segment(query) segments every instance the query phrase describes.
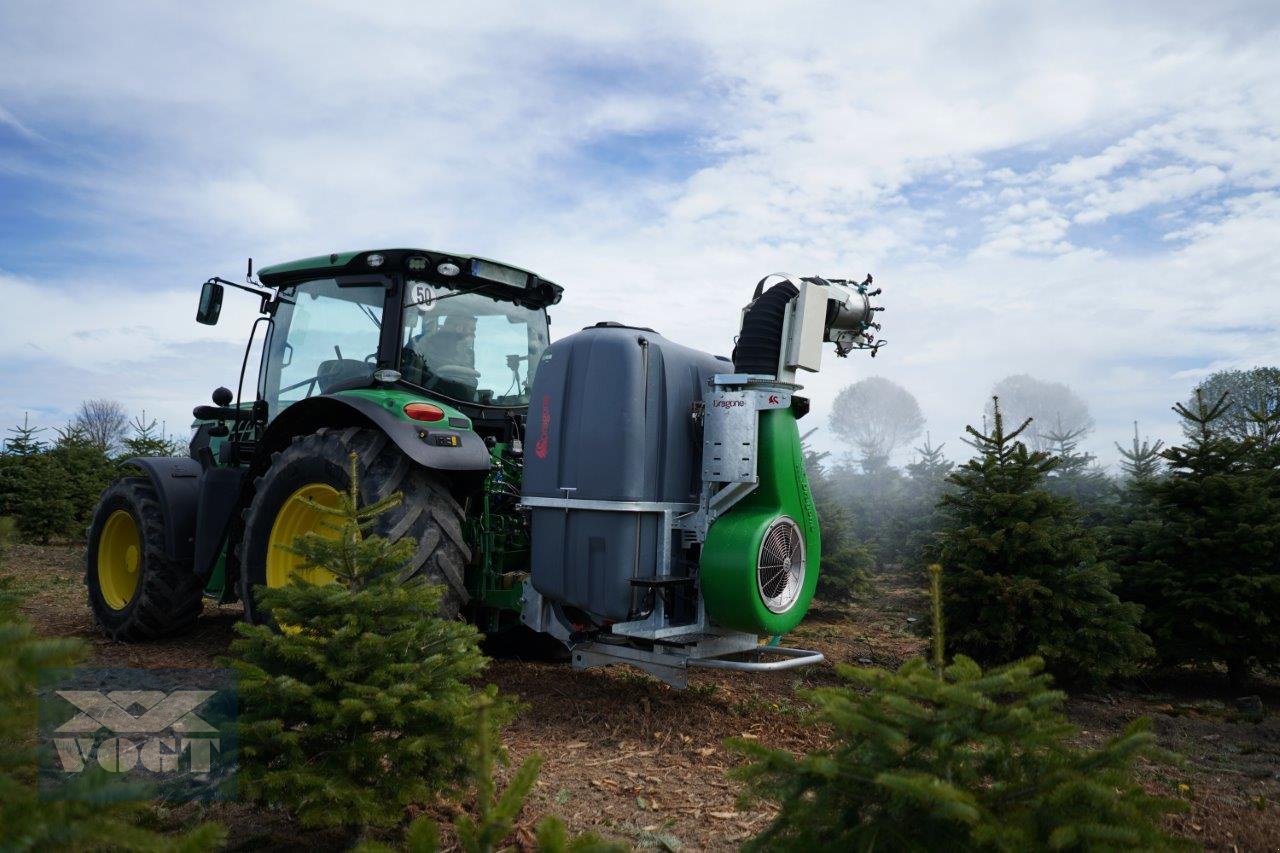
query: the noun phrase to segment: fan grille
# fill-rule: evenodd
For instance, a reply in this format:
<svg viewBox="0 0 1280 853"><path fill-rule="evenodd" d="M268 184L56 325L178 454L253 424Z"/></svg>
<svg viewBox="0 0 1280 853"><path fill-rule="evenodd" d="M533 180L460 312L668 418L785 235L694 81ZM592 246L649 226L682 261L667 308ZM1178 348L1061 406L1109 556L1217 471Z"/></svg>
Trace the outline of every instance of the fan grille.
<svg viewBox="0 0 1280 853"><path fill-rule="evenodd" d="M784 613L791 609L799 598L805 580L805 551L803 535L795 522L787 517L780 517L771 524L762 541L757 567L757 581L761 599L767 609L774 613Z"/></svg>

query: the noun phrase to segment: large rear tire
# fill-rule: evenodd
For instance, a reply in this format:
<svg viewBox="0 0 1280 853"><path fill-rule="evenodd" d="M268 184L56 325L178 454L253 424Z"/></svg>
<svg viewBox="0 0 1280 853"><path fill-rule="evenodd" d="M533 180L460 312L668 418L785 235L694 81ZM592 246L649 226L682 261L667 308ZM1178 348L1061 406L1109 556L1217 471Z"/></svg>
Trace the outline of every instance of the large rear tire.
<svg viewBox="0 0 1280 853"><path fill-rule="evenodd" d="M169 560L165 553L164 517L155 489L147 478L126 476L113 484L102 494L89 528L85 579L90 605L97 623L112 640L125 641L149 640L182 633L192 628L202 609L203 583L195 576L191 561Z"/></svg>
<svg viewBox="0 0 1280 853"><path fill-rule="evenodd" d="M416 553L400 574L403 582L422 581L445 586L440 615L454 618L468 599L464 570L471 557L463 532L464 511L440 478L413 462L380 431L353 427L339 430L321 429L315 433L296 437L288 448L273 455L268 470L254 481L255 494L244 514L244 534L240 546L240 593L249 622L271 624L270 616L258 605L253 593L258 586L278 587L287 584L296 572L307 582L322 583L332 580L324 570L304 569L300 559L282 547L308 531L325 535L321 514L308 505L308 500L325 505L336 505L338 493L349 489L349 456L355 451L363 504L375 501L399 491L404 501L378 519L373 532L392 539L411 537L417 542Z"/></svg>

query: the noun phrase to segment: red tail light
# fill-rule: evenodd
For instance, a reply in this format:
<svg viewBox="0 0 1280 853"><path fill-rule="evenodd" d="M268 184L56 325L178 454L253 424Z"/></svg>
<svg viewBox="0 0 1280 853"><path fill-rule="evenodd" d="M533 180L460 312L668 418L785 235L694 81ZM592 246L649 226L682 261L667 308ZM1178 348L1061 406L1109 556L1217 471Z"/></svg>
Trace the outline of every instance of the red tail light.
<svg viewBox="0 0 1280 853"><path fill-rule="evenodd" d="M445 416L445 412L440 408L431 404L415 402L406 404L403 409L406 416L414 420L432 422L442 420Z"/></svg>

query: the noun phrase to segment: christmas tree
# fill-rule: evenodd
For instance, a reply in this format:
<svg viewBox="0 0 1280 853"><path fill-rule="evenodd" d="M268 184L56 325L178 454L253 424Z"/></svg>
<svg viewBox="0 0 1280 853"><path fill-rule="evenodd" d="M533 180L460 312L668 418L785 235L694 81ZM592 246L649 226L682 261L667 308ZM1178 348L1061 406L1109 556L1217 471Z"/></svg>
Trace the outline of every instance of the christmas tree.
<svg viewBox="0 0 1280 853"><path fill-rule="evenodd" d="M13 516L19 530L26 540L46 544L54 538L67 535L73 528L76 516L77 497L72 490L72 483L65 469L51 451L46 450L23 456L3 457L3 476L0 480L0 489L3 493L3 511ZM92 493L94 501L102 489Z"/></svg>
<svg viewBox="0 0 1280 853"><path fill-rule="evenodd" d="M1138 425L1135 420L1133 440L1130 447L1126 448L1117 443L1115 445L1122 459L1120 467L1128 483L1151 481L1162 473L1164 466L1164 458L1160 455L1165 443L1157 439L1154 443L1145 438L1140 439Z"/></svg>
<svg viewBox="0 0 1280 853"><path fill-rule="evenodd" d="M915 449L917 458L905 466L907 477L902 503L894 512L892 539L895 543L895 555L906 564L922 568L924 552L942 526L942 517L938 505L954 466L942 453L946 443L934 446L927 432L924 443Z"/></svg>
<svg viewBox="0 0 1280 853"><path fill-rule="evenodd" d="M945 523L929 553L933 561L949 566L945 593L951 615L954 649L987 664L1037 655L1044 659L1050 672L1066 681L1093 681L1130 671L1151 652L1150 643L1138 627L1140 607L1120 601L1112 591L1113 573L1099 558L1099 544L1094 534L1083 526L1071 500L1051 494L1044 488L1044 479L1061 461L1045 452L1030 451L1018 438L1029 422L1007 431L997 399L989 432L966 427L978 454L948 477L953 488L941 497Z"/></svg>
<svg viewBox="0 0 1280 853"><path fill-rule="evenodd" d="M125 459L137 457L162 457L178 455L181 449L176 442L166 436L155 419L147 420L145 408L139 416L135 417L129 424L130 433L123 441L123 451L121 455Z"/></svg>
<svg viewBox="0 0 1280 853"><path fill-rule="evenodd" d="M1123 474L1118 490L1119 500L1102 532L1106 541L1107 555L1116 568L1118 579L1117 588L1127 596L1132 596L1132 589L1126 580L1132 576L1134 565L1145 559L1142 552L1144 543L1151 538L1153 530L1159 526L1160 521L1153 509L1149 486L1164 473L1165 461L1161 453L1164 443L1139 437L1138 423L1134 421L1134 435L1129 448L1115 444L1121 456L1120 466Z"/></svg>
<svg viewBox="0 0 1280 853"><path fill-rule="evenodd" d="M439 792L456 789L468 776L471 745L478 736L487 737L512 715L511 703L498 698L494 687L476 690L468 684L488 663L478 648L478 631L465 623L437 618L441 590L434 586L399 582L398 571L411 559L416 544L407 538L394 542L367 533L377 516L399 503L399 493L361 507L356 462L352 456L350 488L336 508L312 505L329 516L336 539L313 533L300 538L292 548L310 567L327 569L337 582L324 585L295 584L259 591L259 601L282 627L236 625L241 637L233 645L242 701L240 744L241 783L251 797L291 808L306 826L392 825L400 820L407 804L425 802ZM477 709L487 707L482 726L477 723Z"/></svg>
<svg viewBox="0 0 1280 853"><path fill-rule="evenodd" d="M1132 766L1139 757L1162 758L1143 719L1093 750L1069 744L1075 732L1062 713L1064 694L1054 690L1037 657L987 670L962 655L947 665L942 653L941 599L935 566L932 587L935 617L933 660L911 659L896 671L838 665L843 684L799 692L816 706L818 719L832 728L832 747L800 757L747 739L730 742L751 760L734 774L747 781L749 793L776 803L780 812L767 829L745 846L749 850L1157 850L1193 846L1162 834L1159 818L1179 803L1150 795L1133 779Z"/></svg>
<svg viewBox="0 0 1280 853"><path fill-rule="evenodd" d="M24 412L24 420L22 425L8 428L12 436L4 441L4 453L15 456L27 456L41 452L44 448L44 444L39 437L39 433L44 432L44 428L31 426L29 422L29 413Z"/></svg>
<svg viewBox="0 0 1280 853"><path fill-rule="evenodd" d="M1060 419L1055 428L1042 431L1042 437L1047 445L1047 451L1059 461L1045 479L1045 489L1051 493L1072 500L1080 510L1084 524L1089 527L1096 527L1106 522L1114 506L1116 495L1114 485L1103 469L1097 464L1095 455L1080 451L1079 442L1090 431L1082 426L1074 430L1063 426Z"/></svg>
<svg viewBox="0 0 1280 853"><path fill-rule="evenodd" d="M67 529L78 537L91 520L93 512L102 493L119 475L118 466L97 443L91 440L84 430L71 423L58 431L58 438L48 454L61 470L65 481L65 491L71 504L71 519Z"/></svg>
<svg viewBox="0 0 1280 853"><path fill-rule="evenodd" d="M840 501L822 463L828 454L815 452L805 444L804 449L806 471L819 521L822 546L820 571L816 595L821 602L844 602L852 600L870 590L870 571L874 561L870 550L856 538L853 514ZM801 439L806 440L817 430L810 430Z"/></svg>
<svg viewBox="0 0 1280 853"><path fill-rule="evenodd" d="M1218 428L1230 406L1225 393L1211 401L1198 391L1191 406L1180 404L1173 408L1184 421L1185 442L1161 453L1170 466L1166 476L1141 485L1150 505L1150 519L1134 524L1118 544L1128 566L1124 579L1124 593L1145 606L1144 624L1164 664L1225 663L1233 685L1241 686L1253 666L1280 664L1280 520L1280 477L1274 456L1254 435L1240 440Z"/></svg>

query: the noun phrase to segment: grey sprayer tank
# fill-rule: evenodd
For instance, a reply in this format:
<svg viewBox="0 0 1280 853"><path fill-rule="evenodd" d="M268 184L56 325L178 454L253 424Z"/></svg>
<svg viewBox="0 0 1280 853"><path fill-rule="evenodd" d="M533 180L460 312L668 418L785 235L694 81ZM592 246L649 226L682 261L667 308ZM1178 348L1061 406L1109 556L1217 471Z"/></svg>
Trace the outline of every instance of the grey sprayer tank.
<svg viewBox="0 0 1280 853"><path fill-rule="evenodd" d="M535 374L527 429L523 493L525 497L593 501L696 502L700 486L700 446L694 435L692 409L713 374L733 371L729 361L670 342L651 330L600 323L556 342L546 350ZM646 589L630 585L631 578L653 578L663 531L660 515L575 508L532 508L532 583L548 599L571 605L608 620L627 620L645 606ZM688 566L672 566L672 574L688 573Z"/></svg>

